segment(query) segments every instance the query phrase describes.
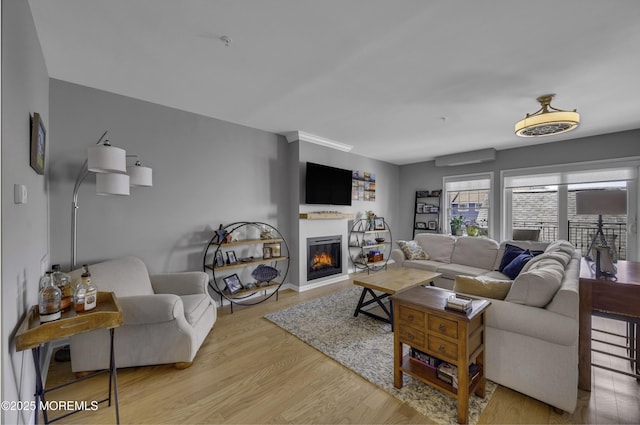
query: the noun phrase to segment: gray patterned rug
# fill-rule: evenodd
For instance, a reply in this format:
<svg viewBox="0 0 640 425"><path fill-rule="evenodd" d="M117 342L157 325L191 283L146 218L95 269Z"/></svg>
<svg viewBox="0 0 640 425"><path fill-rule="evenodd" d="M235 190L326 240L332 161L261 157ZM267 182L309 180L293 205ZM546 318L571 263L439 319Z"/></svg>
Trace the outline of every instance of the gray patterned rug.
<svg viewBox="0 0 640 425"><path fill-rule="evenodd" d="M353 288L311 301L264 316L269 320L399 399L419 412L440 424L457 424L457 404L455 399L405 374L403 388L397 390L393 385L393 336L390 325L370 318L361 314L357 317L352 317L362 289L354 286ZM497 386L494 382L487 381L485 399L472 395L469 404L469 424L476 424L480 415L492 396Z"/></svg>

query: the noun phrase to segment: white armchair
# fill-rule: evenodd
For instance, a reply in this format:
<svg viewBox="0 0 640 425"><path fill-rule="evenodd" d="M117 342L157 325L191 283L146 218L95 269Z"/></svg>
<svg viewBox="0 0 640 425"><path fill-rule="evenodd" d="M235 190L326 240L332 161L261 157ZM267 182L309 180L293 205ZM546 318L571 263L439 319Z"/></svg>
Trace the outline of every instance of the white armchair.
<svg viewBox="0 0 640 425"><path fill-rule="evenodd" d="M115 329L114 348L117 368L171 363L180 368L190 366L198 350L217 319L216 305L207 292L208 276L203 272L189 272L149 275L145 264L137 257L124 257L88 266L93 280L99 291L111 291L115 293L123 311L123 325ZM80 372L107 369L109 362L109 330L97 330L88 333L80 334L70 338L72 372ZM82 271L78 269L70 273L72 282L78 280Z"/></svg>

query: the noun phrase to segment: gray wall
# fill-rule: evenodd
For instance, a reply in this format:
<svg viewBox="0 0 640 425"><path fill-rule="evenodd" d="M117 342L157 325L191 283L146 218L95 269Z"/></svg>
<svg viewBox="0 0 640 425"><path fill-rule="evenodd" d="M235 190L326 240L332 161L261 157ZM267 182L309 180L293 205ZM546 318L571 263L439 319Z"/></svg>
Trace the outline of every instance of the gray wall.
<svg viewBox="0 0 640 425"><path fill-rule="evenodd" d="M2 288L2 400L32 400L35 387L35 375L31 351L16 352L13 340L16 329L29 306L36 304L41 260L47 260L48 248L48 209L47 180L29 167L30 116L36 111L41 115L47 129L51 134L48 103L49 79L28 2L17 0L2 1L2 125L1 129L2 173ZM26 423L33 412L27 410L20 412L2 410L2 423ZM29 192L27 204L13 204L13 184L24 184ZM49 150L53 146L49 140Z"/></svg>
<svg viewBox="0 0 640 425"><path fill-rule="evenodd" d="M202 269L202 259L206 244L219 224L227 224L238 221L263 221L280 228L288 238L287 152L286 140L274 134L58 80L51 80L51 127L56 147L51 154L51 230L52 262L70 264L71 206L74 180L86 156L87 147L95 143L103 132L108 129L111 145L126 149L127 154L136 154L153 169L153 188L132 188L130 197L95 195L95 175L91 174L80 188L78 200L78 264L89 263L124 255L134 255L143 259L151 273Z"/></svg>
<svg viewBox="0 0 640 425"><path fill-rule="evenodd" d="M436 167L433 161L405 165L400 168L400 221L399 237L408 238L412 236L412 227L415 190L426 189L430 190L442 188L442 180L444 176L461 175L492 171L495 185L500 185L500 171L504 170L560 164L574 163L607 159L632 157L640 155L640 129L622 132L550 143L546 143L498 151L495 161L487 163L448 167ZM501 239L500 230L496 223L500 223L499 208L501 201L501 194L498 189L494 194L493 222L495 239Z"/></svg>

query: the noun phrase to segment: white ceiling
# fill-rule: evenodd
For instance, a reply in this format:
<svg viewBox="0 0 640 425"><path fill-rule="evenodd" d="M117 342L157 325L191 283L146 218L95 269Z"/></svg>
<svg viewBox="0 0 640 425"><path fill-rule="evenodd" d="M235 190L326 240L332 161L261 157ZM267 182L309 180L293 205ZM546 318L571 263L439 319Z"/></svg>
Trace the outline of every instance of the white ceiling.
<svg viewBox="0 0 640 425"><path fill-rule="evenodd" d="M354 153L398 164L413 163L448 154L493 147L501 149L640 128L640 0L484 0L54 0L29 0L50 76L55 78L281 134L300 131L354 146ZM561 135L532 139L516 138L513 123L539 108L536 96L556 92L552 107L578 110L583 121L577 130ZM233 40L228 47L219 38L225 35Z"/></svg>

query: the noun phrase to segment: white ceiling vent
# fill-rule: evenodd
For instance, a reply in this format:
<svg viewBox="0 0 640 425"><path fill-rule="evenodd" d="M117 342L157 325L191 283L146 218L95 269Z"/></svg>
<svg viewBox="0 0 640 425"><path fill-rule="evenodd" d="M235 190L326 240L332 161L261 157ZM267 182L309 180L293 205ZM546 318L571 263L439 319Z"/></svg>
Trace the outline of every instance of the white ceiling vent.
<svg viewBox="0 0 640 425"><path fill-rule="evenodd" d="M494 161L496 157L496 150L493 148L485 149L442 156L435 158L435 165L438 167L451 166L455 166L471 164L492 161Z"/></svg>

